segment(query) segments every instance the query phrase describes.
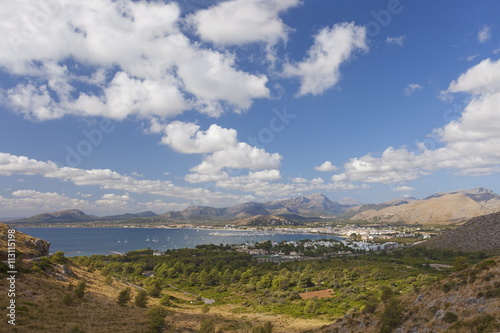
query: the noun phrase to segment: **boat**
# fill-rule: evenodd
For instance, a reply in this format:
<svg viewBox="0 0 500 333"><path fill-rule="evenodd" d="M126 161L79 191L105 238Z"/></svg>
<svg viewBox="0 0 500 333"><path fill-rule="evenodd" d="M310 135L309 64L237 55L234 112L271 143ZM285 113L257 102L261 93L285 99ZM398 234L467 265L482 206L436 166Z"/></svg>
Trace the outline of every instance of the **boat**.
<svg viewBox="0 0 500 333"><path fill-rule="evenodd" d="M146 240L145 241L149 242L150 240L149 235L148 233Z"/></svg>
<svg viewBox="0 0 500 333"><path fill-rule="evenodd" d="M121 243L121 239L119 237L118 243Z"/></svg>
<svg viewBox="0 0 500 333"><path fill-rule="evenodd" d="M127 238L125 238L124 243L127 243L128 242Z"/></svg>

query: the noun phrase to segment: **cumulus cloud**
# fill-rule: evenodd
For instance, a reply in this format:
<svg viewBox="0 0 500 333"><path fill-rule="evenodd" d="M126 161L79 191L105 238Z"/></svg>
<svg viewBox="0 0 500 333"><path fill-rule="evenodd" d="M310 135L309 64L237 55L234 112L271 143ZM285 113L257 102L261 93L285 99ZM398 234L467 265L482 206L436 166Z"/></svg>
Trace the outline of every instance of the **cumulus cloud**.
<svg viewBox="0 0 500 333"><path fill-rule="evenodd" d="M480 43L484 43L488 41L491 37L491 29L489 26L485 25L479 31L477 36L478 40Z"/></svg>
<svg viewBox="0 0 500 333"><path fill-rule="evenodd" d="M405 95L408 96L412 95L415 91L423 89L421 85L414 83L410 83L404 90Z"/></svg>
<svg viewBox="0 0 500 333"><path fill-rule="evenodd" d="M167 203L161 200L149 200L145 202L138 202L127 193L123 195L111 193L104 194L101 198L95 201L90 201L86 195L85 200L81 199L72 198L67 195L54 192L42 192L34 190L18 190L11 193L10 196L0 196L0 209L3 214L12 214L22 216L18 214L31 215L43 212L49 212L65 210L72 208L80 209L88 213L104 215L123 213L124 211L131 212L135 212L149 210L159 213L174 210L182 210L189 204Z"/></svg>
<svg viewBox="0 0 500 333"><path fill-rule="evenodd" d="M250 107L254 99L270 97L266 76L253 74L237 69L235 56L230 53L209 49L191 41L181 30L180 8L176 3L105 1L73 2L68 0L46 1L21 0L14 3L3 5L0 15L0 31L4 37L0 42L1 53L0 68L21 80L16 85L0 91L2 101L26 117L41 121L60 118L68 114L84 116L101 116L116 119L123 119L132 116L148 118L152 116L172 117L192 108L212 116L218 116L226 110L244 110Z"/></svg>
<svg viewBox="0 0 500 333"><path fill-rule="evenodd" d="M417 150L411 151L404 147L397 149L389 147L380 155L368 154L359 158L352 158L345 164L343 173L333 176L331 180L390 183L398 183L416 179L437 170L445 169L454 170L457 175L464 175L477 176L492 174L500 171L500 152L497 148L500 144L500 60L494 61L486 59L463 74L456 80L451 82L446 93L467 93L472 95L458 120L454 120L442 127L434 130L433 137L438 148L430 149L423 143L419 143Z"/></svg>
<svg viewBox="0 0 500 333"><path fill-rule="evenodd" d="M319 166L314 167L314 169L318 171L329 172L333 172L337 170L338 168L329 161L325 161L324 163Z"/></svg>
<svg viewBox="0 0 500 333"><path fill-rule="evenodd" d="M264 42L272 45L276 43L280 40L286 40L290 28L285 25L279 17L280 13L288 9L299 5L299 0L234 0L223 2L189 16L188 20L194 27L196 32L203 40L222 45L239 45L256 42Z"/></svg>
<svg viewBox="0 0 500 333"><path fill-rule="evenodd" d="M287 77L298 77L301 81L301 85L297 95L302 96L307 94L318 95L337 84L341 77L340 70L340 66L351 58L354 52L362 50L367 52L368 48L366 41L366 29L353 23L340 23L331 27L326 27L320 30L314 38L314 43L307 53L307 57L301 62L294 64L286 64L284 68L283 75Z"/></svg>
<svg viewBox="0 0 500 333"><path fill-rule="evenodd" d="M0 175L38 175L48 178L69 182L79 186L98 186L103 189L114 190L120 190L125 192L138 193L144 193L169 197L181 198L202 203L218 203L225 200L227 202L235 202L248 201L254 198L250 196L240 196L208 190L203 188L195 188L178 186L169 181L153 180L139 180L133 177L127 176L108 169L93 169L89 170L69 167L60 167L50 161L45 162L36 160L23 156L18 156L5 153L0 153ZM104 197L100 200L115 199L117 197Z"/></svg>
<svg viewBox="0 0 500 333"><path fill-rule="evenodd" d="M212 174L217 172L224 168L247 169L253 170L266 169L274 169L280 167L282 156L277 153L268 153L263 149L251 146L243 142L238 142L240 143L222 150L216 151L212 154L206 157L202 163L190 169L191 171L203 174Z"/></svg>
<svg viewBox="0 0 500 333"><path fill-rule="evenodd" d="M415 189L411 187L407 186L398 186L394 188L393 187L392 191L397 192L405 192L414 191Z"/></svg>
<svg viewBox="0 0 500 333"><path fill-rule="evenodd" d="M252 146L237 139L237 131L233 129L224 128L214 123L205 131L200 130L200 126L194 123L190 123L175 121L165 125L159 125L158 122L153 122L152 126L155 130L163 133L162 143L168 145L178 152L188 154L206 154L203 159L202 163L190 169L193 174L189 174L184 178L191 183L215 181L228 177L223 170L228 168L239 169L259 170L264 169L276 169L280 167L282 156L277 153L268 153L263 149Z"/></svg>
<svg viewBox="0 0 500 333"><path fill-rule="evenodd" d="M24 214L27 212L36 213L43 211L57 211L71 208L88 209L93 209L93 204L85 200L71 198L54 192L41 192L33 190L18 190L11 193L11 197L6 197L0 196L0 207L3 212L9 211Z"/></svg>
<svg viewBox="0 0 500 333"><path fill-rule="evenodd" d="M195 153L210 153L228 148L228 147L237 145L237 130L231 129L223 128L213 123L206 131L200 131L200 126L193 123L187 123L179 121L174 121L165 126L164 131L165 135L162 139L162 143L170 146L177 152L190 154Z"/></svg>
<svg viewBox="0 0 500 333"><path fill-rule="evenodd" d="M390 44L394 44L400 46L401 48L404 44L405 36L391 37L388 36L386 39L386 43Z"/></svg>

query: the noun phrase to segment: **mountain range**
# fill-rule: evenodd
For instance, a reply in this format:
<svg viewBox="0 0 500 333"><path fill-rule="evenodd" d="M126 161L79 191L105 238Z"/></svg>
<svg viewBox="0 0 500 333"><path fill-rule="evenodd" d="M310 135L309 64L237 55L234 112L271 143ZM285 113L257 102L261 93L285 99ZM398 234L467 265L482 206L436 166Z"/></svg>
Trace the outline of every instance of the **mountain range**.
<svg viewBox="0 0 500 333"><path fill-rule="evenodd" d="M285 225L302 223L312 218L334 218L369 221L385 223L395 223L399 222L419 224L434 223L461 223L471 218L500 211L500 196L489 189L481 187L476 189L437 193L420 200L413 198L394 199L383 203L358 205L350 204L342 204L331 200L323 194L319 193L287 199L260 203L254 202L249 202L228 207L190 206L181 211L170 211L159 215L150 211L133 214L129 213L99 217L86 214L80 210L74 209L49 213L38 214L28 218L12 221L8 223L47 223L105 221L163 222L199 222L223 220L232 221L236 224L261 224L268 220L275 224L281 221ZM251 221L247 218L260 216L260 222ZM263 219L264 215L270 218Z"/></svg>
<svg viewBox="0 0 500 333"><path fill-rule="evenodd" d="M411 200L408 202L384 207L380 206L380 209L372 208L359 213L351 217L351 220L380 221L394 223L398 222L407 223L423 224L432 223L438 224L443 223L461 223L473 217L494 213L500 211L500 196L492 191L483 187L477 189L437 193L420 200Z"/></svg>

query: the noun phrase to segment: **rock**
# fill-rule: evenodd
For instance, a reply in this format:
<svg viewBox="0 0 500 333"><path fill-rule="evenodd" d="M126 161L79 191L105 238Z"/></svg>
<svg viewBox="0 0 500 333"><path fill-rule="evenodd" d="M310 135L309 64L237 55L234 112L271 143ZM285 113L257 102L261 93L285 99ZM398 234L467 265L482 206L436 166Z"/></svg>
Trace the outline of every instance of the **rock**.
<svg viewBox="0 0 500 333"><path fill-rule="evenodd" d="M445 311L443 310L440 310L436 311L436 312L434 316L437 319L443 319L444 315L445 315Z"/></svg>

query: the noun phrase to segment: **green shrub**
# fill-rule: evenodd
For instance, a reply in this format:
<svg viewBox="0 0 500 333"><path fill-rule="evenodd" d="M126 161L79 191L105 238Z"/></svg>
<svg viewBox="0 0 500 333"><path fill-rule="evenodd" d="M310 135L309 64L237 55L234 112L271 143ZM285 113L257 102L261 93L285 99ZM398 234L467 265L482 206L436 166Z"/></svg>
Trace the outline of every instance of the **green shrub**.
<svg viewBox="0 0 500 333"><path fill-rule="evenodd" d="M165 324L165 318L167 314L167 313L166 309L161 306L155 306L148 310L147 315L149 322L150 327L155 331L161 332Z"/></svg>
<svg viewBox="0 0 500 333"><path fill-rule="evenodd" d="M119 304L121 306L125 306L131 299L132 298L131 293L131 288L129 287L125 287L127 288L122 289L119 294L117 298L117 304Z"/></svg>
<svg viewBox="0 0 500 333"><path fill-rule="evenodd" d="M85 294L86 284L86 283L84 280L80 280L74 290L74 293L75 297L79 298L83 298Z"/></svg>
<svg viewBox="0 0 500 333"><path fill-rule="evenodd" d="M402 310L403 310L398 301L394 300L390 300L385 306L384 312L382 313L380 318L381 328L380 333L391 333L399 324L402 318Z"/></svg>
<svg viewBox="0 0 500 333"><path fill-rule="evenodd" d="M447 323L452 323L458 320L458 316L454 313L449 311L447 312L446 312L443 318L443 320Z"/></svg>
<svg viewBox="0 0 500 333"><path fill-rule="evenodd" d="M145 307L147 306L148 298L147 292L144 290L139 290L135 297L135 298L134 302L136 306L141 307Z"/></svg>
<svg viewBox="0 0 500 333"><path fill-rule="evenodd" d="M77 326L73 326L73 328L72 326L68 332L69 333L85 333L85 331L81 329Z"/></svg>

